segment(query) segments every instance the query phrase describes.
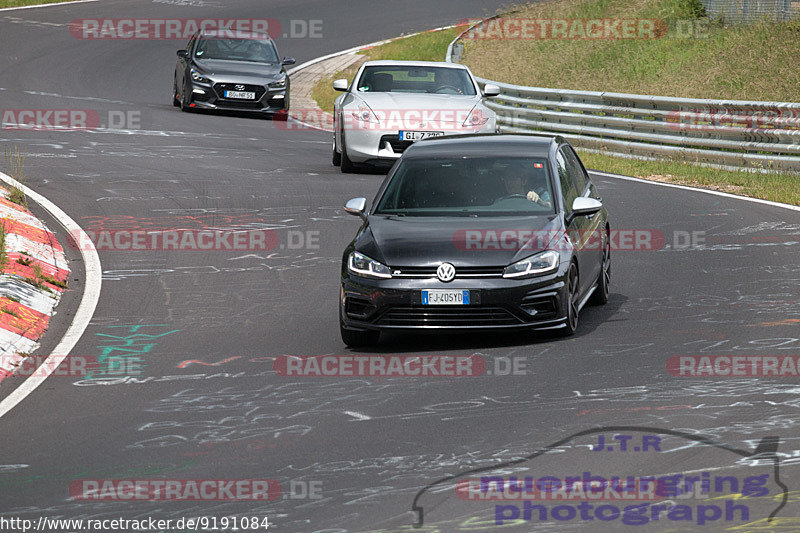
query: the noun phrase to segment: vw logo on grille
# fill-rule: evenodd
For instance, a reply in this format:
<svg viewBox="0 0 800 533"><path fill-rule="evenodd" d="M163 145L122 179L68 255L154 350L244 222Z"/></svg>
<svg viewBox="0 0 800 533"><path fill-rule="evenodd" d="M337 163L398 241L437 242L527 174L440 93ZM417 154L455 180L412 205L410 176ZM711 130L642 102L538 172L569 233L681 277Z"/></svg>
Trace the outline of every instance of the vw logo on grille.
<svg viewBox="0 0 800 533"><path fill-rule="evenodd" d="M453 280L455 276L455 268L452 264L448 263L442 263L437 269L436 273L439 280L443 282L449 282Z"/></svg>
<svg viewBox="0 0 800 533"><path fill-rule="evenodd" d="M245 85L235 85L235 89L239 91L243 91L245 89Z"/></svg>

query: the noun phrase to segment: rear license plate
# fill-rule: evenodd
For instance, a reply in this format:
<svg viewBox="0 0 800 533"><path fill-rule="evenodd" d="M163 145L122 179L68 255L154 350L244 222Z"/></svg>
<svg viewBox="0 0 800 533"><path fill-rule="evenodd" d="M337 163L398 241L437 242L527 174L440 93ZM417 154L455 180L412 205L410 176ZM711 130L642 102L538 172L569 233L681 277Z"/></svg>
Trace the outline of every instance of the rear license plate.
<svg viewBox="0 0 800 533"><path fill-rule="evenodd" d="M415 141L430 137L444 136L444 132L440 131L399 131L399 140L404 141Z"/></svg>
<svg viewBox="0 0 800 533"><path fill-rule="evenodd" d="M235 91L225 91L224 94L226 98L239 99L244 99L255 100L255 92Z"/></svg>
<svg viewBox="0 0 800 533"><path fill-rule="evenodd" d="M422 290L422 305L469 305L470 301L470 290L446 290L434 289L432 290Z"/></svg>

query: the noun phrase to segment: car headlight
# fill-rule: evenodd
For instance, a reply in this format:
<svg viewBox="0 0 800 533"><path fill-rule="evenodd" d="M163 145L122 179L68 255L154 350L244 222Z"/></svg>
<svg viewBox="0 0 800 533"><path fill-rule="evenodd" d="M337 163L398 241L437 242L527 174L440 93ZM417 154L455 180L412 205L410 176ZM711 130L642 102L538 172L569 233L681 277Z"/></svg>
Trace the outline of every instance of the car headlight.
<svg viewBox="0 0 800 533"><path fill-rule="evenodd" d="M281 89L285 88L287 84L286 81L286 77L284 77L280 79L280 80L268 83L268 87L271 89Z"/></svg>
<svg viewBox="0 0 800 533"><path fill-rule="evenodd" d="M190 72L191 76L194 81L202 83L211 83L211 80L202 75L197 69L191 67Z"/></svg>
<svg viewBox="0 0 800 533"><path fill-rule="evenodd" d="M465 120L462 126L467 127L474 127L483 126L488 121L488 117L480 108L474 107L471 111Z"/></svg>
<svg viewBox="0 0 800 533"><path fill-rule="evenodd" d="M380 123L378 119L372 110L366 104L362 104L359 108L358 112L351 112L352 116L358 120L366 122Z"/></svg>
<svg viewBox="0 0 800 533"><path fill-rule="evenodd" d="M504 269L503 278L514 278L539 275L550 272L558 268L560 259L559 253L555 251L551 250L536 254L508 266Z"/></svg>
<svg viewBox="0 0 800 533"><path fill-rule="evenodd" d="M353 274L369 278L383 279L392 277L390 270L387 266L364 255L354 251L348 256L348 270Z"/></svg>

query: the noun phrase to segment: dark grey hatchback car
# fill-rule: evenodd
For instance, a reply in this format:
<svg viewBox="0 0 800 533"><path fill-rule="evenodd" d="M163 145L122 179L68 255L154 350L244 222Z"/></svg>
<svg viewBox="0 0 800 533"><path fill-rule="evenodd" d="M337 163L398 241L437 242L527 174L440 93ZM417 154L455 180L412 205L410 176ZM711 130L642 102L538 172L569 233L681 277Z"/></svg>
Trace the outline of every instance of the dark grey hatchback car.
<svg viewBox="0 0 800 533"><path fill-rule="evenodd" d="M348 213L362 217L363 223L342 257L339 315L342 340L351 347L378 343L381 331L409 329L551 329L569 336L577 330L579 310L587 303L605 304L609 295L611 235L608 216L596 188L572 147L562 137L539 135L478 134L432 138L414 143L393 166L368 210L365 197L350 200L345 207Z"/></svg>
<svg viewBox="0 0 800 533"><path fill-rule="evenodd" d="M290 104L290 81L283 66L295 64L295 59L287 57L280 59L275 45L269 35L246 32L227 32L201 31L192 37L185 50L177 50L178 60L175 69L173 91L173 105L184 110L201 109L241 111L274 115L286 115Z"/></svg>

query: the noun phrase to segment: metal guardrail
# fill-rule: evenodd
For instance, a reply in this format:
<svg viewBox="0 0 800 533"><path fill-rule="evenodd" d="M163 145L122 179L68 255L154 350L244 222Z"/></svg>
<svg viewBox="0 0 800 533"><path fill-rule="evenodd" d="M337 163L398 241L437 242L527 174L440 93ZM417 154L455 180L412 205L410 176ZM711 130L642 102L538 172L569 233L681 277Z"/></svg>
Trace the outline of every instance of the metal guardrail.
<svg viewBox="0 0 800 533"><path fill-rule="evenodd" d="M476 77L481 86L490 83L500 86L501 94L485 101L485 105L496 112L499 129L504 132L528 132L533 131L559 134L576 146L619 155L663 159L671 159L717 166L800 172L800 103L699 99L519 86ZM458 40L482 21L461 33L448 47L446 61L459 63L463 46Z"/></svg>
<svg viewBox="0 0 800 533"><path fill-rule="evenodd" d="M789 0L701 0L706 12L710 17L720 19L728 23L742 23L757 22L762 20L781 21L787 21L800 17L800 2Z"/></svg>

